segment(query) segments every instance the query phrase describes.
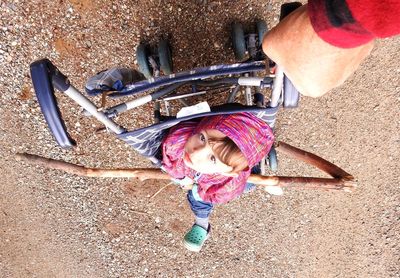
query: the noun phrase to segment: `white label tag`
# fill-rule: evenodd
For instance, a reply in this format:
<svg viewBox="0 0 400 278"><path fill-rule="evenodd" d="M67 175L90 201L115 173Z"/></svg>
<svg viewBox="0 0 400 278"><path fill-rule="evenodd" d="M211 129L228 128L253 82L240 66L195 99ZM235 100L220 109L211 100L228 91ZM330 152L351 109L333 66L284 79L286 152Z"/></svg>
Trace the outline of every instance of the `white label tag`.
<svg viewBox="0 0 400 278"><path fill-rule="evenodd" d="M209 104L206 102L202 102L195 105L187 107L184 107L178 112L176 117L179 118L202 113L210 112L211 110Z"/></svg>

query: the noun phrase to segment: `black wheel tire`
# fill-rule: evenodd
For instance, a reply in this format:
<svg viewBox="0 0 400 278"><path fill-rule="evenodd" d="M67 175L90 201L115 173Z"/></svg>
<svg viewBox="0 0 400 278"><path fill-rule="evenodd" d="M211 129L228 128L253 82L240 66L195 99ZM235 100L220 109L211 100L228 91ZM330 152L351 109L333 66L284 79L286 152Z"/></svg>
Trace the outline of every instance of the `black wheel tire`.
<svg viewBox="0 0 400 278"><path fill-rule="evenodd" d="M147 79L152 78L153 74L153 70L148 60L150 52L149 47L147 44L141 43L137 48L136 53L136 57L139 68L139 70Z"/></svg>
<svg viewBox="0 0 400 278"><path fill-rule="evenodd" d="M266 33L267 33L268 29L266 22L262 20L260 20L256 22L256 28L258 36L259 45L261 48L262 44L263 38Z"/></svg>
<svg viewBox="0 0 400 278"><path fill-rule="evenodd" d="M282 5L281 6L280 17L280 21L292 12L301 6L303 5L299 2L289 2L291 3L286 3Z"/></svg>
<svg viewBox="0 0 400 278"><path fill-rule="evenodd" d="M299 102L300 94L296 88L294 86L290 80L290 79L285 76L284 75L283 88L283 102L282 104L284 108L297 108Z"/></svg>
<svg viewBox="0 0 400 278"><path fill-rule="evenodd" d="M167 40L161 40L158 45L158 56L159 54L160 67L163 72L163 73L167 75L172 74L173 70L173 64L171 50L169 43Z"/></svg>
<svg viewBox="0 0 400 278"><path fill-rule="evenodd" d="M268 164L272 172L277 172L278 168L278 163L276 150L275 149L273 145L268 155Z"/></svg>
<svg viewBox="0 0 400 278"><path fill-rule="evenodd" d="M231 27L232 27L231 32L233 47L234 52L236 60L243 60L244 57L246 52L246 45L243 27L240 23L234 22Z"/></svg>

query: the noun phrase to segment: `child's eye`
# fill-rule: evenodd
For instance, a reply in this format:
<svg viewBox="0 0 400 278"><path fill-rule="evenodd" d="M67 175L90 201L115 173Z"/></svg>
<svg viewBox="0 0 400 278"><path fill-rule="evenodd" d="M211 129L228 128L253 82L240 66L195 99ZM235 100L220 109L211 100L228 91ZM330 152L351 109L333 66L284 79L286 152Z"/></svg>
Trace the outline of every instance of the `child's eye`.
<svg viewBox="0 0 400 278"><path fill-rule="evenodd" d="M213 154L210 158L213 164L216 164L216 159L214 155Z"/></svg>
<svg viewBox="0 0 400 278"><path fill-rule="evenodd" d="M201 132L200 134L200 140L203 142L205 142L205 137Z"/></svg>

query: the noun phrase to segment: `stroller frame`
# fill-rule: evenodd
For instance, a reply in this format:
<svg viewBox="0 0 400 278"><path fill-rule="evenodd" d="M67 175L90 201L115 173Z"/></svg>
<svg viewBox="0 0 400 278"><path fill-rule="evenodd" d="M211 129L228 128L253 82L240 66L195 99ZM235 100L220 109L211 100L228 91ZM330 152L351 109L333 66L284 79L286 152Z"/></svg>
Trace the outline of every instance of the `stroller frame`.
<svg viewBox="0 0 400 278"><path fill-rule="evenodd" d="M274 128L277 112L281 103L284 108L292 108L297 107L299 99L299 93L288 78L284 74L281 68L272 62L275 67L274 74L270 74L270 61L264 57L261 48L263 33L267 32L265 23L258 21L257 26L257 34L252 33L244 36L243 30L240 24L233 23L233 37L234 49L236 58L241 60L246 51L250 56L249 61L228 65L216 65L168 75L154 77L148 76L148 79L130 84L123 84L123 80L117 80L119 85L116 92L108 93L108 96L116 98L131 95L136 95L151 90L151 93L106 109L101 110L75 87L71 85L67 77L59 71L51 61L44 59L33 62L30 66L32 82L42 111L50 129L58 144L63 148L72 148L76 143L69 135L59 110L54 92L54 88L62 92L68 96L84 109L85 113L93 116L102 123L119 138L129 144L137 151L158 166L161 166L159 151L162 139L167 129L182 121L214 115L248 112L257 116ZM198 91L197 86L217 87L222 85L228 85L233 86L225 105L213 107L208 112L193 113L182 117L170 116L167 108L167 117L161 116L159 103L156 103L154 111L155 125L130 131L113 121L113 117L152 101L162 100L168 105L168 100L194 96L205 93L207 91ZM281 6L281 19L300 6L299 2L286 3ZM243 85L245 92L247 106L233 103L236 94ZM191 84L192 92L172 97L169 95L181 86ZM276 150L272 147L267 159L272 170L277 170ZM272 94L267 106L264 105L264 95L259 92L264 88L272 88ZM92 90L85 89L91 95L103 92L111 87L102 85ZM254 74L265 70L269 73L264 77L258 77ZM262 173L266 165L264 158L261 162ZM254 95L255 105L253 103L252 87L256 88Z"/></svg>
<svg viewBox="0 0 400 278"><path fill-rule="evenodd" d="M93 116L103 124L119 138L123 140L157 165L161 165L156 153L166 129L180 122L195 118L220 114L247 112L253 113L264 120L273 128L275 123L278 108L284 98L285 87L294 88L277 65L274 75L270 74L265 77L257 77L253 75L270 67L267 61L254 61L237 64L212 66L141 81L126 86L123 91L110 94L111 98L138 94L145 91L159 89L147 95L139 97L133 100L121 103L105 110L101 110L81 92L71 84L66 76L60 72L54 64L46 58L33 62L30 67L33 85L42 111L49 127L59 146L67 149L74 146L75 142L68 133L57 104L54 89L62 92L71 98L89 114ZM222 84L229 84L236 87L231 91L236 91L243 85L248 94L252 87L261 88L272 88L271 99L267 107L263 107L263 100L258 99L257 104L252 106L247 100L249 107L230 103L221 106L211 107L211 111L187 116L180 118L170 117L165 121L148 127L130 131L116 123L112 118L115 116L154 100L159 100L169 95L176 89L185 84L192 84L192 92L184 97L199 94L198 90L194 90L196 83L214 86ZM206 78L220 77L226 75L230 76L207 81ZM232 92L227 101L232 103ZM240 74L240 77L231 77L235 74ZM255 93L256 97L260 95L259 90ZM148 140L152 141L149 148ZM146 142L145 147L142 142Z"/></svg>

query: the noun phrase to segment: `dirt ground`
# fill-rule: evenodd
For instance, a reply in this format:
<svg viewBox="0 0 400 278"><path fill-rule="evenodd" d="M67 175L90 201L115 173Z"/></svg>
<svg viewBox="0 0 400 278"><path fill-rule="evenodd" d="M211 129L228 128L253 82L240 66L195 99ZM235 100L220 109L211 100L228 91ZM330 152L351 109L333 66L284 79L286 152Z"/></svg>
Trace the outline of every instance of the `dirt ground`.
<svg viewBox="0 0 400 278"><path fill-rule="evenodd" d="M277 23L281 1L214 1L74 0L44 1L2 0L0 4L0 106L0 175L0 277L311 277L400 277L400 189L399 185L400 133L400 37L377 41L374 50L356 73L341 87L320 99L302 98L298 110L280 110L276 130L276 138L317 154L341 166L357 178L359 187L354 193L289 190L282 196L271 196L260 190L217 208L212 216L213 234L201 253L190 253L180 245L184 233L192 225L193 219L183 191L171 186L152 199L148 198L166 183L162 182L139 182L127 179L85 178L27 165L15 160L15 153L25 152L93 167L141 167L150 165L126 145L110 134L93 134L100 125L90 118L84 117L80 108L64 96L57 94L61 110L72 136L79 143L75 149L68 151L57 146L47 127L35 97L29 75L29 64L39 58L48 57L66 74L77 88L82 89L87 78L100 70L117 65L136 67L134 50L141 40L155 42L162 37L169 37L172 45L176 72L195 67L234 62L228 30L229 23L236 19L249 24L260 18L265 19L271 28ZM319 171L281 155L278 175L322 175ZM146 126L151 120L151 105L120 120L131 127Z"/></svg>

